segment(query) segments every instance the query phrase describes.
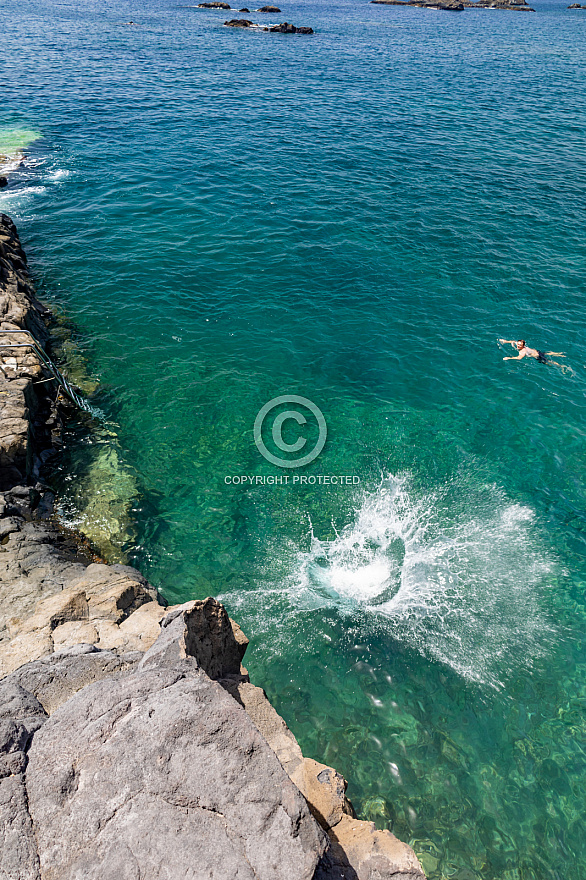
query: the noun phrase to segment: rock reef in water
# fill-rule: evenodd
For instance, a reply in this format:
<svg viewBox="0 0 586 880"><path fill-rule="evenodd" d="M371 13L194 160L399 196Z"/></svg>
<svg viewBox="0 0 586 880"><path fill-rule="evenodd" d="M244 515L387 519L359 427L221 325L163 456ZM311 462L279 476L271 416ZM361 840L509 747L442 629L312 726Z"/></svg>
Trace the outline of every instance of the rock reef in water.
<svg viewBox="0 0 586 880"><path fill-rule="evenodd" d="M371 3L382 5L404 6L433 9L437 10L456 11L463 11L465 7L461 0L371 0Z"/></svg>
<svg viewBox="0 0 586 880"><path fill-rule="evenodd" d="M3 355L2 396L0 523L0 875L3 880L105 880L111 878L293 880L425 880L415 853L391 834L355 818L343 777L332 768L303 757L294 735L241 665L248 641L220 603L210 598L168 608L155 589L133 567L98 563L74 535L65 533L51 518L52 495L39 479L39 465L58 440L59 414L54 383L32 384L42 373L41 365L28 348ZM0 220L0 328L28 327L42 343L47 344L46 310L37 302L15 228L5 215Z"/></svg>
<svg viewBox="0 0 586 880"><path fill-rule="evenodd" d="M280 13L281 11L280 7L268 5L260 8L256 11L263 13Z"/></svg>
<svg viewBox="0 0 586 880"><path fill-rule="evenodd" d="M275 26L267 27L259 25L247 19L234 19L224 22L224 26L236 28L249 28L266 32L274 33L295 34L314 34L313 28L308 27L298 27L286 22Z"/></svg>
<svg viewBox="0 0 586 880"><path fill-rule="evenodd" d="M314 32L312 28L305 26L298 27L286 22L275 26L269 27L268 31L272 33L302 34L313 34Z"/></svg>
<svg viewBox="0 0 586 880"><path fill-rule="evenodd" d="M215 9L230 10L231 6L227 3L223 2L205 2L198 4L198 8Z"/></svg>
<svg viewBox="0 0 586 880"><path fill-rule="evenodd" d="M466 8L475 8L498 9L507 11L530 12L535 12L535 9L529 6L526 0L461 0Z"/></svg>
<svg viewBox="0 0 586 880"><path fill-rule="evenodd" d="M584 5L577 3L573 3L566 8L571 9L581 9L586 10L586 5Z"/></svg>
<svg viewBox="0 0 586 880"><path fill-rule="evenodd" d="M527 12L535 10L527 4L526 0L370 0L371 4L422 8L451 11L462 11L467 8L485 8Z"/></svg>

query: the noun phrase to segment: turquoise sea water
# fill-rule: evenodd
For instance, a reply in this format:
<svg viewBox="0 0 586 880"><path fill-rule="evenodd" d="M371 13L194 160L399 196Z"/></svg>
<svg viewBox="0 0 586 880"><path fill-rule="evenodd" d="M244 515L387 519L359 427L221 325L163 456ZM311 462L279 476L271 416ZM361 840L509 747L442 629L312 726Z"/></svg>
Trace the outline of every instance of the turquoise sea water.
<svg viewBox="0 0 586 880"><path fill-rule="evenodd" d="M247 666L289 723L307 754L345 773L357 811L412 843L432 880L559 880L586 875L584 820L586 767L584 392L586 387L584 195L586 13L567 11L564 3L537 2L535 15L473 10L457 15L348 2L287 2L279 19L314 27L313 38L224 30L225 13L162 2L5 2L2 7L4 60L0 155L29 145L27 158L0 196L0 207L17 221L41 295L64 311L101 387L93 398L114 431L135 496L136 534L125 550L172 602L218 594L252 639ZM253 423L262 404L283 393L303 395L321 407L329 428L325 450L300 473L357 475L359 485L226 485L226 475L284 475L261 457L253 442ZM539 349L565 351L572 373L530 362L503 362L497 338L522 336ZM69 463L80 479L108 441L72 431ZM75 481L60 480L63 507L75 521Z"/></svg>

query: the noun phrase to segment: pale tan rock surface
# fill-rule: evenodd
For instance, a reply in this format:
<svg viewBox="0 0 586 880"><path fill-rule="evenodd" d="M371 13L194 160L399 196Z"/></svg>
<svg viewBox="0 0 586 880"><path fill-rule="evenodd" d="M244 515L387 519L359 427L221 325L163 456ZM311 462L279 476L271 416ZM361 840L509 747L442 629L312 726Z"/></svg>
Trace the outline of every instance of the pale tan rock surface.
<svg viewBox="0 0 586 880"><path fill-rule="evenodd" d="M120 653L131 651L145 651L156 641L160 631L159 623L166 612L156 593L138 573L125 567L112 567L102 564L90 564L84 573L59 592L38 601L30 618L12 617L7 620L8 638L0 642L0 676L5 676L27 662L38 659L61 649L84 643Z"/></svg>
<svg viewBox="0 0 586 880"><path fill-rule="evenodd" d="M331 856L345 872L342 876L359 880L414 880L421 880L425 876L422 868L412 849L400 841L388 830L376 830L374 823L355 819L344 814L340 821L328 834L332 843Z"/></svg>

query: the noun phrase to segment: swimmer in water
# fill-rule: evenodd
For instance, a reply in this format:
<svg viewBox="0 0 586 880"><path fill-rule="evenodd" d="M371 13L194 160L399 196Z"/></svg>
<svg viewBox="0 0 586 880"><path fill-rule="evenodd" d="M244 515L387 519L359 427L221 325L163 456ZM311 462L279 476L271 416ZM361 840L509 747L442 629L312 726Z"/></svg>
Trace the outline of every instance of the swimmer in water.
<svg viewBox="0 0 586 880"><path fill-rule="evenodd" d="M566 357L564 353L550 351L546 352L531 348L527 346L525 340L512 340L498 339L501 344L511 344L520 353L515 357L504 357L503 360L520 360L526 357L530 357L537 360L540 363L558 366L563 369L565 365L550 360L550 356L557 356Z"/></svg>

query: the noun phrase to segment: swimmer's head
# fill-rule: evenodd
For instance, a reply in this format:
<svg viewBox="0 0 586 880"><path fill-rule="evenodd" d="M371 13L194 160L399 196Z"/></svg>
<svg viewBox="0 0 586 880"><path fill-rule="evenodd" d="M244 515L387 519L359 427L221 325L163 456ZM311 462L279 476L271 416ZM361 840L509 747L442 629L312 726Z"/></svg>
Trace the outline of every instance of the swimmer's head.
<svg viewBox="0 0 586 880"><path fill-rule="evenodd" d="M517 348L519 351L523 349L525 346L525 340L518 340L516 344Z"/></svg>

